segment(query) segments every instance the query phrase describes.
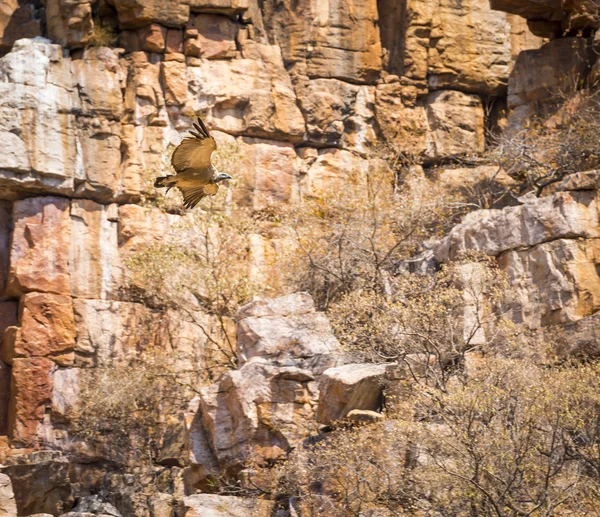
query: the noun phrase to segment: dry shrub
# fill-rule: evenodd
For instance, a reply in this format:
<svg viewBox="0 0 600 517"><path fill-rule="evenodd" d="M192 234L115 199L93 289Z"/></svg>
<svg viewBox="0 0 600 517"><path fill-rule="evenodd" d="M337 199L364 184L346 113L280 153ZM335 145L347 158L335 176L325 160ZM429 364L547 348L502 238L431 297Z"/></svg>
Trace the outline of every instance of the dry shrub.
<svg viewBox="0 0 600 517"><path fill-rule="evenodd" d="M560 99L563 103L559 111L551 116L543 117L530 121L525 128L517 132L508 132L497 137L489 157L491 161L500 164L507 174L519 180L519 189L515 193L520 194L533 189L538 196L548 186L559 181L571 173L598 168L600 164L600 141L598 137L600 130L600 98L597 90L582 90L569 99Z"/></svg>
<svg viewBox="0 0 600 517"><path fill-rule="evenodd" d="M92 47L109 47L115 44L118 38L117 32L107 23L97 16L93 21L93 29L91 37L87 41L86 45Z"/></svg>
<svg viewBox="0 0 600 517"><path fill-rule="evenodd" d="M402 185L396 185L390 169L374 161L367 173L350 171L342 187L315 198L306 200L302 206L292 212L286 222L291 226L296 253L287 265L290 286L311 292L319 308L326 308L349 292L360 289L376 292L389 292L389 277L397 262L408 257L418 250L423 240L441 233L451 208L444 193L422 175L412 174L406 177Z"/></svg>
<svg viewBox="0 0 600 517"><path fill-rule="evenodd" d="M598 515L600 426L598 411L600 407L600 368L596 364L560 370L544 370L523 361L493 357L478 366L476 373L467 378L456 378L448 390L423 385L413 393L414 411L390 415L387 422L350 429L338 429L315 445L297 451L279 471L278 498L305 501L306 515L369 515L368 511L378 511L377 515L434 515L453 517L537 517ZM324 496L332 507L328 513L310 510L321 505Z"/></svg>
<svg viewBox="0 0 600 517"><path fill-rule="evenodd" d="M465 352L473 350L484 343L490 347L500 326L502 305L506 296L506 278L493 259L481 254L469 253L457 261L443 266L439 272L431 275L403 275L391 279L392 294L358 289L346 295L330 309L329 314L333 328L341 343L363 360L373 362L402 361L409 357L424 357L427 376L433 376L440 386L444 386L450 373L462 364Z"/></svg>

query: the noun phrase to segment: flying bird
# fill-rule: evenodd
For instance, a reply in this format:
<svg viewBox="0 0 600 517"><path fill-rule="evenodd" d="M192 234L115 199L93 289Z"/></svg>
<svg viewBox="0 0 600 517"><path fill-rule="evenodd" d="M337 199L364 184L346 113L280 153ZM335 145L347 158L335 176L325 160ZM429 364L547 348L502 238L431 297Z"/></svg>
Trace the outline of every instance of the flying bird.
<svg viewBox="0 0 600 517"><path fill-rule="evenodd" d="M177 174L166 176L156 178L154 187L167 187L167 192L173 187L177 187L183 195L184 200L183 204L186 209L194 208L200 200L209 195L214 196L218 191L218 183L227 179L233 179L230 175L219 172L211 163L211 155L217 147L215 140L209 133L203 121L198 116L197 123L193 123L195 130L188 131L194 136L185 138L174 151L170 161Z"/></svg>

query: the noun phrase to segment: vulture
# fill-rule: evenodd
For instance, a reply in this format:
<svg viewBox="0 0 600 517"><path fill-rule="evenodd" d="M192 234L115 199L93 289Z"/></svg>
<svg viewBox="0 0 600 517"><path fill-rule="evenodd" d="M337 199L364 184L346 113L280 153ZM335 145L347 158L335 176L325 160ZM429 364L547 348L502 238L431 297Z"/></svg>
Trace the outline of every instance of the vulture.
<svg viewBox="0 0 600 517"><path fill-rule="evenodd" d="M185 208L190 209L194 208L202 198L209 195L214 196L218 191L218 183L227 179L233 179L230 175L218 172L211 163L211 155L217 146L215 140L209 133L203 121L198 116L197 123L193 123L195 130L188 131L194 136L185 138L174 151L170 161L177 174L166 176L156 178L154 187L167 187L167 192L173 187L177 187L183 195L184 200L183 204Z"/></svg>

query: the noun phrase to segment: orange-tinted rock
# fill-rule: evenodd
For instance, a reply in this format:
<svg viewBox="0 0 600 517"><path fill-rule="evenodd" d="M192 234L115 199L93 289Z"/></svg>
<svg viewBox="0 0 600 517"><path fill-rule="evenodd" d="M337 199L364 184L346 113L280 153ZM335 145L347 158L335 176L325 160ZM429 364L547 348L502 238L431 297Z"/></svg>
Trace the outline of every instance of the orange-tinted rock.
<svg viewBox="0 0 600 517"><path fill-rule="evenodd" d="M0 360L0 435L6 435L8 430L8 411L10 400L11 369L7 364Z"/></svg>
<svg viewBox="0 0 600 517"><path fill-rule="evenodd" d="M183 35L182 30L175 30L170 29L167 31L166 46L166 53L183 53Z"/></svg>
<svg viewBox="0 0 600 517"><path fill-rule="evenodd" d="M59 43L64 46L75 48L82 48L93 36L94 23L92 19L92 0L45 0L47 26L49 35L53 42Z"/></svg>
<svg viewBox="0 0 600 517"><path fill-rule="evenodd" d="M16 358L13 363L11 385L11 400L9 410L9 435L13 443L18 446L29 447L35 446L40 438L38 434L46 409L50 404L53 384L52 379L52 374L56 367L55 363L47 358L37 357L35 358Z"/></svg>
<svg viewBox="0 0 600 517"><path fill-rule="evenodd" d="M167 29L158 24L151 24L149 26L139 30L141 45L143 50L150 52L164 52L166 45Z"/></svg>
<svg viewBox="0 0 600 517"><path fill-rule="evenodd" d="M9 49L17 39L26 38L33 38L41 35L41 29L39 20L34 20L33 15L33 4L27 4L18 0L3 0L0 4L0 49Z"/></svg>
<svg viewBox="0 0 600 517"><path fill-rule="evenodd" d="M237 29L236 25L226 16L206 14L202 14L193 17L191 20L191 26L199 31L194 43L192 39L186 40L188 50L187 55L195 56L210 59L218 59L231 58L235 57L236 51L236 45L235 40Z"/></svg>
<svg viewBox="0 0 600 517"><path fill-rule="evenodd" d="M186 102L188 93L187 68L185 61L172 60L166 61L162 65L162 73L165 89L165 101L167 105L182 105Z"/></svg>
<svg viewBox="0 0 600 517"><path fill-rule="evenodd" d="M69 208L69 200L55 197L39 197L21 200L14 203L13 210L13 219L14 229L12 241L7 291L10 296L17 296L33 290L37 291L70 294L69 257L70 229Z"/></svg>
<svg viewBox="0 0 600 517"><path fill-rule="evenodd" d="M179 0L115 0L112 4L117 10L120 26L125 29L134 29L144 27L151 23L155 22L168 27L174 27L183 26L189 18L190 7L187 2L182 2Z"/></svg>
<svg viewBox="0 0 600 517"><path fill-rule="evenodd" d="M30 293L21 297L20 306L20 326L19 337L15 343L14 357L49 357L63 365L72 363L76 334L72 300L71 297L44 293ZM13 366L16 359L13 359Z"/></svg>

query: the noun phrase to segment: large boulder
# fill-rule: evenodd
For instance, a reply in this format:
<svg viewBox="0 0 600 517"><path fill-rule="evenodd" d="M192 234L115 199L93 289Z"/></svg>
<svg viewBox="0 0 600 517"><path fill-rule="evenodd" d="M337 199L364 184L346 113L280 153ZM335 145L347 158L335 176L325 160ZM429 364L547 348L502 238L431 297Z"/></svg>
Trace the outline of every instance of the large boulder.
<svg viewBox="0 0 600 517"><path fill-rule="evenodd" d="M17 517L17 508L11 480L6 474L0 474L0 515L4 517Z"/></svg>
<svg viewBox="0 0 600 517"><path fill-rule="evenodd" d="M222 496L210 494L198 494L189 496L183 498L183 505L185 512L184 517L270 517L274 508L275 503L271 501L231 496Z"/></svg>

